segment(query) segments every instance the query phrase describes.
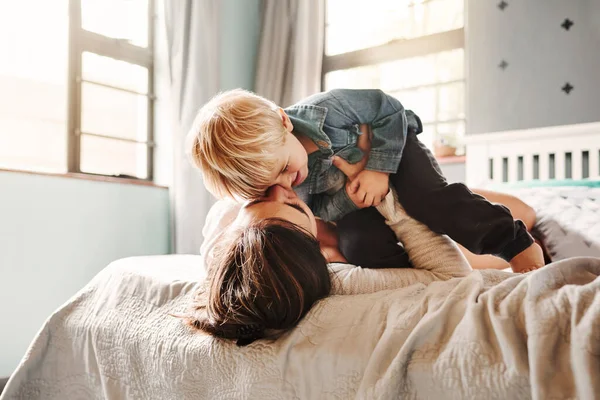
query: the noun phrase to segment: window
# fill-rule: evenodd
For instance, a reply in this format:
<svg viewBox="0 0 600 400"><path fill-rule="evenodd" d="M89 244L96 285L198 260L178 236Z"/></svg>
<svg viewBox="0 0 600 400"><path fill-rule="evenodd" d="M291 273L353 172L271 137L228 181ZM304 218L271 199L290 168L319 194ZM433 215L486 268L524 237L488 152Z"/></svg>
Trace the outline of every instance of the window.
<svg viewBox="0 0 600 400"><path fill-rule="evenodd" d="M6 168L58 172L78 172L152 179L153 77L153 0L21 0L0 2L0 168Z"/></svg>
<svg viewBox="0 0 600 400"><path fill-rule="evenodd" d="M422 119L424 130L419 139L432 149L435 141L457 146L465 132L464 19L464 0L327 0L327 7L325 55L323 65L323 83L325 91L335 88L378 88L398 98L405 107L414 111Z"/></svg>

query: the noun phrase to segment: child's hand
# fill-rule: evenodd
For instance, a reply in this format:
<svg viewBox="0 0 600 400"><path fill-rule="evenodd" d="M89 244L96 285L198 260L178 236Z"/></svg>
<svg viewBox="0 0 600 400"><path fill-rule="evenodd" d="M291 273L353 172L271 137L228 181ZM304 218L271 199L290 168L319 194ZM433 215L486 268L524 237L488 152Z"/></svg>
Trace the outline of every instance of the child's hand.
<svg viewBox="0 0 600 400"><path fill-rule="evenodd" d="M353 179L347 189L352 200L356 203L355 198L361 202L361 207L378 206L389 191L389 174L382 172L367 170L363 170Z"/></svg>
<svg viewBox="0 0 600 400"><path fill-rule="evenodd" d="M359 197L359 194L355 192L351 192L350 188L351 182L347 181L345 188L346 191L349 197L352 201L357 207L362 209L363 208L370 207L364 201L364 197Z"/></svg>

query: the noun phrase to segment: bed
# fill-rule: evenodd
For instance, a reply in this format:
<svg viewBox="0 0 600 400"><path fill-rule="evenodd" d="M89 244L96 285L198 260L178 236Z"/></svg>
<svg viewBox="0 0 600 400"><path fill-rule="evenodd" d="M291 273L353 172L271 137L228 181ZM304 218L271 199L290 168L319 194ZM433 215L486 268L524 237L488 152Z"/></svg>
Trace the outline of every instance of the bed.
<svg viewBox="0 0 600 400"><path fill-rule="evenodd" d="M600 398L600 272L600 259L593 257L566 258L564 247L552 247L556 263L523 276L502 271L485 270L456 274L450 271L366 270L350 265L331 265L341 288L356 275L362 275L360 289L330 297L317 304L296 329L274 342L263 340L244 347L196 333L174 316L184 311L203 276L202 257L179 255L129 258L114 262L105 269L47 320L10 380L1 399L327 399L394 399L398 398L493 399L529 399ZM596 225L581 209L598 217L593 206L599 189L590 186L524 187L509 186L510 164L502 188L528 198L539 211L548 210L548 217L567 225L579 220L592 225L570 227L592 245L599 243ZM486 165L495 165L496 155L485 152ZM516 160L520 158L504 152L498 157ZM565 212L564 196L575 211ZM536 228L543 229L543 214ZM546 231L549 241L556 230Z"/></svg>
<svg viewBox="0 0 600 400"><path fill-rule="evenodd" d="M429 284L397 277L396 289L378 290L372 293L332 296L316 305L296 329L273 343L262 340L243 348L193 332L172 315L183 311L201 275L200 256L157 256L119 260L108 267L48 319L8 383L2 399L345 399L445 398L504 399L597 398L600 390L600 259L586 258L566 260L524 276L498 271L474 271L460 279L435 279ZM355 267L336 266L342 277Z"/></svg>

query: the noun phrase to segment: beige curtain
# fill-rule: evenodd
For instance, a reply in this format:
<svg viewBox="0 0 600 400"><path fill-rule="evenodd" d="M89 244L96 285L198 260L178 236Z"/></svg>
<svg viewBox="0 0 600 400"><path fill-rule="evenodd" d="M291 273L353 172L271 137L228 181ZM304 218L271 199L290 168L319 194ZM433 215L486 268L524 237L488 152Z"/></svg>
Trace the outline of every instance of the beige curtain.
<svg viewBox="0 0 600 400"><path fill-rule="evenodd" d="M324 0L263 0L263 19L255 85L255 92L275 102L282 107L290 105L307 96L320 91L324 35L325 13Z"/></svg>

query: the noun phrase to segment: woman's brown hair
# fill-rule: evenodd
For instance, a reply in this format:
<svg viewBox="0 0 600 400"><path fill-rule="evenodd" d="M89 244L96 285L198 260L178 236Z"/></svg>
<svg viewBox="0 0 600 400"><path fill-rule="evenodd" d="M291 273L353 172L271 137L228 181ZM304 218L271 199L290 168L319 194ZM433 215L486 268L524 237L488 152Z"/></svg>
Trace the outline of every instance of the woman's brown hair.
<svg viewBox="0 0 600 400"><path fill-rule="evenodd" d="M237 340L237 345L245 345L264 337L276 337L285 331L295 327L317 301L329 295L331 288L331 283L326 260L321 253L318 241L303 229L285 220L273 218L263 220L237 231L226 240L228 244L216 253L209 268L209 274L205 287L198 292L193 302L193 314L186 318L191 326L217 337Z"/></svg>

